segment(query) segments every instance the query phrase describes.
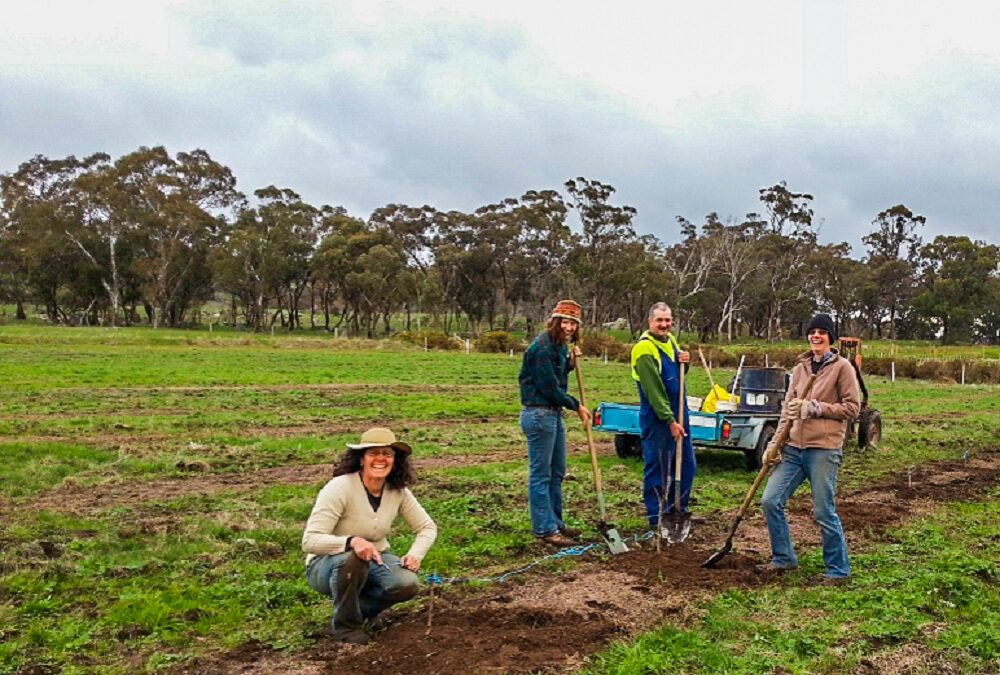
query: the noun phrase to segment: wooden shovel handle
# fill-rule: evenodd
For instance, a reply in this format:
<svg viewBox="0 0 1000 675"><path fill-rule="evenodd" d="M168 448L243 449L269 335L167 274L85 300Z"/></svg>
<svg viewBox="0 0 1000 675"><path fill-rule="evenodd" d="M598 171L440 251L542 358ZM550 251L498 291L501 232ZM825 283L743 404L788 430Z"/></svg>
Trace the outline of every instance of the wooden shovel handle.
<svg viewBox="0 0 1000 675"><path fill-rule="evenodd" d="M740 519L745 515L746 511L763 479L768 475L773 467L765 462L759 471L751 487L746 494L736 518ZM786 443L792 426L792 421L788 420L787 424L782 428L781 432L772 439L770 444L774 444L780 447ZM804 390L798 398L806 398L810 393L816 378L816 374L811 374Z"/></svg>
<svg viewBox="0 0 1000 675"><path fill-rule="evenodd" d="M595 444L594 443L591 423L584 424L589 450L596 489L601 499L602 485L601 474L598 463ZM579 392L579 400L580 404L586 407L586 397L581 367L580 358L575 358L575 369Z"/></svg>
<svg viewBox="0 0 1000 675"><path fill-rule="evenodd" d="M706 372L709 382L711 390L714 390L715 384L712 375L711 371L708 366L701 347L699 347L698 352L701 362Z"/></svg>

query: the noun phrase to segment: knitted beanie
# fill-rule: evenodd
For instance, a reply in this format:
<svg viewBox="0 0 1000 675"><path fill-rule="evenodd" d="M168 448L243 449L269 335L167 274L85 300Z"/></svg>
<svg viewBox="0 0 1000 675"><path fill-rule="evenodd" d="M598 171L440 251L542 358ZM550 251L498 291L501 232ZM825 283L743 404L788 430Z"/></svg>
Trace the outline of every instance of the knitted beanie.
<svg viewBox="0 0 1000 675"><path fill-rule="evenodd" d="M837 341L838 337L835 325L829 314L821 313L812 317L807 326L806 331L807 336L811 330L816 329L824 330L828 333L831 345Z"/></svg>
<svg viewBox="0 0 1000 675"><path fill-rule="evenodd" d="M554 318L564 318L573 320L580 324L582 312L579 304L572 300L560 300L550 316Z"/></svg>

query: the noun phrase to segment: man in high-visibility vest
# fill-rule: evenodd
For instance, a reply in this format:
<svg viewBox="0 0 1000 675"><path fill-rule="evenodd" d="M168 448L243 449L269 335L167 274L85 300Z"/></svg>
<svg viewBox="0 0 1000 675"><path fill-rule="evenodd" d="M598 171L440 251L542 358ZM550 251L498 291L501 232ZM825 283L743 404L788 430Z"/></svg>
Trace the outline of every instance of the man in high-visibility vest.
<svg viewBox="0 0 1000 675"><path fill-rule="evenodd" d="M674 491L677 487L672 479L676 458L677 439L683 437L681 489L681 510L686 514L696 471L695 455L690 438L690 422L686 405L684 420L678 421L679 399L687 393L680 391L679 368L687 368L690 358L688 352L681 350L676 339L671 333L673 321L671 308L663 301L652 305L648 313L648 329L641 336L631 350L631 374L637 384L640 400L640 424L644 463L643 495L650 527L655 528L662 524L660 510L662 505L665 515L674 511ZM670 484L669 491L664 495L664 483ZM666 539L666 532L657 533Z"/></svg>

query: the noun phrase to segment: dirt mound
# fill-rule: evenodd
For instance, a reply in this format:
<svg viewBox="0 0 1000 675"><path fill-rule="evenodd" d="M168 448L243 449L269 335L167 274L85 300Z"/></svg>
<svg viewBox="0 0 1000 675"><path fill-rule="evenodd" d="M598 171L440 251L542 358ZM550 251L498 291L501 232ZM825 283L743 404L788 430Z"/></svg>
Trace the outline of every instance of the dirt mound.
<svg viewBox="0 0 1000 675"><path fill-rule="evenodd" d="M416 675L435 673L518 673L567 671L579 666L585 657L617 639L626 640L668 620L681 625L695 618L698 601L729 587L752 588L781 581L781 575L758 572L753 565L767 561L768 538L759 514L745 522L736 536L736 550L710 571L699 566L722 542L729 516L719 516L697 525L688 542L656 552L648 542L622 556L593 555L567 575L543 575L480 589L457 586L438 587L433 602L425 600L419 608L387 612L388 626L367 646L339 645L320 635L313 648L288 656L259 645L246 645L235 652L186 664L174 671L188 673L335 673L372 671ZM930 464L870 488L840 496L838 506L852 549L857 550L883 538L885 532L938 503L978 499L1000 482L1000 452L989 452L964 461ZM790 510L791 527L800 547L815 545L819 540L808 497L797 499Z"/></svg>

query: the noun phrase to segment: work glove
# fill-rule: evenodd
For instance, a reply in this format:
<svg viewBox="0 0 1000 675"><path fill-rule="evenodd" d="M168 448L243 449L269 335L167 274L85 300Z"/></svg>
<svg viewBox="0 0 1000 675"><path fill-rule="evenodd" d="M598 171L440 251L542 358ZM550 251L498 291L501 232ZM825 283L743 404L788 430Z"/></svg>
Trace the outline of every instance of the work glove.
<svg viewBox="0 0 1000 675"><path fill-rule="evenodd" d="M807 400L799 398L795 398L788 403L787 409L790 418L795 419L795 418L804 419L821 416L822 411L818 401L814 399Z"/></svg>
<svg viewBox="0 0 1000 675"><path fill-rule="evenodd" d="M762 456L762 464L765 466L773 466L781 462L781 454L780 449L776 444L772 443L767 446Z"/></svg>
<svg viewBox="0 0 1000 675"><path fill-rule="evenodd" d="M800 418L803 406L804 400L800 398L795 398L788 402L787 407L788 416L793 419Z"/></svg>

